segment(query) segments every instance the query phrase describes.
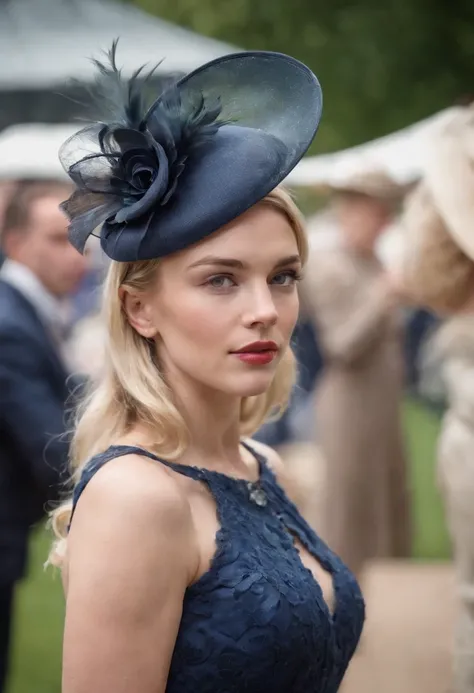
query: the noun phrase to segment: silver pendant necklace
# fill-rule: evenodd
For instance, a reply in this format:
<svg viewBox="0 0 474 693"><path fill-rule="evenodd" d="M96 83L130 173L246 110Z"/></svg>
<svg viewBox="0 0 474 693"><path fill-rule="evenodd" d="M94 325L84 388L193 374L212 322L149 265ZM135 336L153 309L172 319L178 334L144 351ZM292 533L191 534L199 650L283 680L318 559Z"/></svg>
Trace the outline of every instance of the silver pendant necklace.
<svg viewBox="0 0 474 693"><path fill-rule="evenodd" d="M255 482L248 481L247 486L249 493L249 499L259 507L264 507L268 504L268 499L266 493L261 487L259 481Z"/></svg>

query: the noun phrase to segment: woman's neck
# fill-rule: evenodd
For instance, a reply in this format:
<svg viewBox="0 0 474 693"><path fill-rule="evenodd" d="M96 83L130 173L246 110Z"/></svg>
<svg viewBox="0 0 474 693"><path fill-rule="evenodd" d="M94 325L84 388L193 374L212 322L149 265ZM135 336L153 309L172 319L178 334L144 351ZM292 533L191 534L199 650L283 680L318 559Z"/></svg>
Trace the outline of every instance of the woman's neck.
<svg viewBox="0 0 474 693"><path fill-rule="evenodd" d="M248 467L242 460L240 445L240 416L241 398L223 393L204 386L181 375L175 375L167 378L176 405L184 420L189 435L190 443L179 460L180 463L209 468L225 473L238 475ZM153 435L137 428L134 432L134 436L144 440L152 440Z"/></svg>
<svg viewBox="0 0 474 693"><path fill-rule="evenodd" d="M175 395L178 408L184 419L190 435L191 444L183 457L184 461L189 462L186 458L188 452L194 459L198 456L201 460L200 466L223 465L239 466L241 460L239 448L240 442L240 411L241 399L203 388L188 388L181 394L175 391Z"/></svg>

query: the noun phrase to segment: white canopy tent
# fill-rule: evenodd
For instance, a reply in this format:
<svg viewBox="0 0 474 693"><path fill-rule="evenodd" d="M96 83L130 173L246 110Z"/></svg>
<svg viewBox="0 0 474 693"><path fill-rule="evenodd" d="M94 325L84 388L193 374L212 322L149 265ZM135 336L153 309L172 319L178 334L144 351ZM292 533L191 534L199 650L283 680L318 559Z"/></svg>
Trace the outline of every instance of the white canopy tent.
<svg viewBox="0 0 474 693"><path fill-rule="evenodd" d="M453 106L411 126L386 136L355 147L328 154L307 157L302 160L287 178L287 183L295 187L328 188L332 187L341 188L349 184L353 179L373 174L385 175L402 188L422 177L427 153L436 140L437 134L462 108Z"/></svg>
<svg viewBox="0 0 474 693"><path fill-rule="evenodd" d="M54 125L40 124L23 124L9 127L0 133L0 180L30 178L66 179L67 177L58 159L58 152L61 145L65 140L81 127L77 124Z"/></svg>
<svg viewBox="0 0 474 693"><path fill-rule="evenodd" d="M0 89L47 89L62 84L71 78L87 82L94 78L95 72L90 57L100 57L100 51L109 49L114 39L119 37L118 60L127 75L142 64L153 64L164 59L156 72L163 74L185 73L208 61L233 51L233 47L221 42L204 37L150 15L131 5L111 0L4 0L0 5Z"/></svg>

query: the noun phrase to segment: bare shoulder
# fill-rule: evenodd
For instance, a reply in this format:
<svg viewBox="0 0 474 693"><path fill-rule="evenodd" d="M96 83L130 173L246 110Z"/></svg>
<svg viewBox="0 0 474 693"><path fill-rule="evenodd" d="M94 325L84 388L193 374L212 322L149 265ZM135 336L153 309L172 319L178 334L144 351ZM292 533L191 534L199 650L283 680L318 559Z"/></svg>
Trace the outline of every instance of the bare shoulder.
<svg viewBox="0 0 474 693"><path fill-rule="evenodd" d="M78 501L72 522L68 542L68 564L76 558L90 556L105 547L110 557L112 550L116 556L133 554L137 560L140 554L147 552L150 559L170 555L176 556L176 548L180 547L182 555L188 556L181 566L191 577L194 569L193 560L194 530L190 505L181 485L173 473L158 463L138 455L129 455L109 461L91 478Z"/></svg>
<svg viewBox="0 0 474 693"><path fill-rule="evenodd" d="M165 467L146 457L131 454L107 462L91 479L82 493L78 502L74 519L90 512L98 519L106 515L109 521L126 516L130 519L147 521L160 518L175 527L177 520L185 521L189 512L189 506L186 496L174 475Z"/></svg>
<svg viewBox="0 0 474 693"><path fill-rule="evenodd" d="M69 536L66 560L67 575L63 670L64 690L86 691L95 690L130 691L130 680L135 691L164 691L181 617L184 595L196 572L198 563L197 547L187 495L178 476L160 464L141 456L129 455L107 462L90 480L78 501Z"/></svg>

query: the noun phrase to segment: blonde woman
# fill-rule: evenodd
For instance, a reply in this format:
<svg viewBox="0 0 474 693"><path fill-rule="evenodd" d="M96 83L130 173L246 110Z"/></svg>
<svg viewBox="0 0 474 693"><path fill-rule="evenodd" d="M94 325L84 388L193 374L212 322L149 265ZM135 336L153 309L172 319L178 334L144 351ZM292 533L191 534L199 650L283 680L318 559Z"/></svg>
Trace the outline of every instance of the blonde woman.
<svg viewBox="0 0 474 693"><path fill-rule="evenodd" d="M459 604L454 653L454 690L458 693L473 693L474 689L474 324L473 320L474 302L474 109L466 108L449 124L436 143L424 180L409 199L402 221L406 235L407 249L402 279L403 289L419 304L431 307L448 319L438 335L434 348L438 356L442 356L444 380L447 387L448 405L438 445L438 475L452 541L457 581Z"/></svg>
<svg viewBox="0 0 474 693"><path fill-rule="evenodd" d="M103 294L107 336L104 371L77 424L72 459L76 484L73 499L57 511L54 518L58 539L51 560L62 565L67 599L64 644L63 693L187 693L336 692L357 643L363 623L364 603L354 577L308 526L284 492L284 473L275 452L246 440L270 414L285 406L295 371L289 341L298 313L297 282L307 254L307 242L298 211L287 194L277 187L310 145L320 117L321 97L318 81L303 64L280 54L250 53L227 56L199 69L165 92L143 116L137 84L122 86L112 53L112 73L104 84L108 98L128 93L127 103L117 105L110 122L90 126L64 145L60 156L78 188L66 204L72 241L79 250L101 222L101 245L112 260Z"/></svg>

